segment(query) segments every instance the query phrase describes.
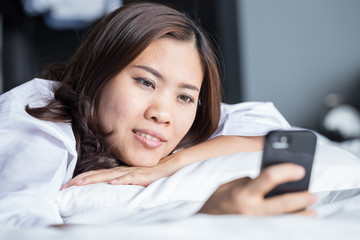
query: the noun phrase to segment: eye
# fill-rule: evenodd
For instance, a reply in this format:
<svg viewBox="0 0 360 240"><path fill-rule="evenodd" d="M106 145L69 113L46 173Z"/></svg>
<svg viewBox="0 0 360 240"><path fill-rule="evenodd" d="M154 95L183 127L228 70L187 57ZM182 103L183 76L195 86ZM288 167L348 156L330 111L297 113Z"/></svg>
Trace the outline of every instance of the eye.
<svg viewBox="0 0 360 240"><path fill-rule="evenodd" d="M134 78L137 82L144 86L148 88L152 88L155 89L155 84L150 80L149 80L142 78Z"/></svg>
<svg viewBox="0 0 360 240"><path fill-rule="evenodd" d="M179 95L178 98L181 102L186 103L194 103L194 98L191 97L187 95Z"/></svg>

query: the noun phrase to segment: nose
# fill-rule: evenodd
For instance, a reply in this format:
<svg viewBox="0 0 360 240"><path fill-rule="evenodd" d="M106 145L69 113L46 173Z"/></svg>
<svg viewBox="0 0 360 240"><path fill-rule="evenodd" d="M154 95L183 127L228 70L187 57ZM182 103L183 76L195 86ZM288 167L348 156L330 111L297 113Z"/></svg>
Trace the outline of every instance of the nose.
<svg viewBox="0 0 360 240"><path fill-rule="evenodd" d="M146 119L154 121L155 123L169 125L172 123L172 119L171 108L170 103L163 99L154 99L148 106L144 114Z"/></svg>

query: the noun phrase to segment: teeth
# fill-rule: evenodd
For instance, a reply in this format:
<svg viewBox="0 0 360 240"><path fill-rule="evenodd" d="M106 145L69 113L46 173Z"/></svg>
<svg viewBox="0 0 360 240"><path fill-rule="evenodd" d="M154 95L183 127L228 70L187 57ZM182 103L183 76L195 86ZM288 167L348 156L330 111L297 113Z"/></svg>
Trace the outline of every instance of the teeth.
<svg viewBox="0 0 360 240"><path fill-rule="evenodd" d="M152 136L144 133L136 132L136 134L147 139L149 139L155 141L161 141L159 139Z"/></svg>

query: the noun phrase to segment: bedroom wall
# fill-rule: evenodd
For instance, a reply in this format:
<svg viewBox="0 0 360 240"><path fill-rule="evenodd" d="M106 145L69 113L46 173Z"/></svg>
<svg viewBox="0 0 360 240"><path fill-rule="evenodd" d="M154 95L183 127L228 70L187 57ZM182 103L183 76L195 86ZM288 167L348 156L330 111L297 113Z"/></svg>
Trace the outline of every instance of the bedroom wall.
<svg viewBox="0 0 360 240"><path fill-rule="evenodd" d="M288 120L292 124L300 126L314 128L320 113L323 109L323 100L325 95L329 93L343 93L351 95L360 91L360 0L299 0L295 1L283 0L237 0L240 49L242 76L242 93L244 101L272 101ZM360 104L360 97L357 98Z"/></svg>

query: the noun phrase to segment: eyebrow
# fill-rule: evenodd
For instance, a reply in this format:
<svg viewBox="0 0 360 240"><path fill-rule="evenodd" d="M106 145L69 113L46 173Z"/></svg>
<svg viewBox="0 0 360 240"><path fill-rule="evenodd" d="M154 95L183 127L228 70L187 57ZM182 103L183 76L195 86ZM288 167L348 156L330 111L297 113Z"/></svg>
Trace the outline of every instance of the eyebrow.
<svg viewBox="0 0 360 240"><path fill-rule="evenodd" d="M164 80L164 77L156 70L150 67L142 65L135 65L134 67L142 69L152 74L156 77L162 80Z"/></svg>
<svg viewBox="0 0 360 240"><path fill-rule="evenodd" d="M150 67L142 65L135 65L134 67L142 69L150 73L159 79L163 81L164 79L164 77L156 70ZM200 92L199 88L193 85L185 83L180 83L178 87L188 89Z"/></svg>
<svg viewBox="0 0 360 240"><path fill-rule="evenodd" d="M184 88L197 91L200 92L200 91L196 86L189 84L182 83L178 86L180 86L180 88Z"/></svg>

